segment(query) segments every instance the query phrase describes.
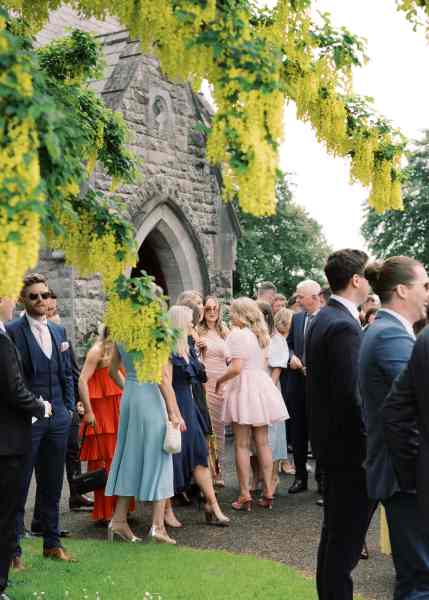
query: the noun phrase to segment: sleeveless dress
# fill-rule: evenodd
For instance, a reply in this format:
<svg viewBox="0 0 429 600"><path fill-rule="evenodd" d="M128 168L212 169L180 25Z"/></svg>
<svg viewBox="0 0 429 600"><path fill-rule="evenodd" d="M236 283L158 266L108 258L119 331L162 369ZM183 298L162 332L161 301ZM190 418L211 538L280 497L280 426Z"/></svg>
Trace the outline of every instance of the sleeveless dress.
<svg viewBox="0 0 429 600"><path fill-rule="evenodd" d="M216 441L220 473L223 473L225 453L225 425L222 419L222 415L224 400L223 393L215 394L215 388L217 379L223 375L227 368L227 361L229 358L229 351L225 340L215 331L210 330L203 336L207 346L204 358L208 380L206 385L207 401L211 420Z"/></svg>
<svg viewBox="0 0 429 600"><path fill-rule="evenodd" d="M268 349L267 364L270 374L273 368L279 368L286 369L289 357L289 351L286 338L276 332L271 338ZM286 428L284 423L280 421L270 426L268 430L268 434L269 444L272 450L273 461L287 459L287 447ZM280 377L276 385L281 393Z"/></svg>
<svg viewBox="0 0 429 600"><path fill-rule="evenodd" d="M88 390L92 408L96 419L96 429L90 426L86 427L85 439L82 447L80 456L82 461L88 461L88 472L104 467L109 471L115 450L119 421L120 402L122 391L109 375L109 367L103 367L96 370L88 382ZM106 497L104 488L94 491L94 505L91 518L96 521L103 520L111 520L116 504L116 499L112 497ZM81 425L81 431L85 431L85 425Z"/></svg>
<svg viewBox="0 0 429 600"><path fill-rule="evenodd" d="M204 432L204 420L201 415L198 407L194 400L192 393L192 383L198 380L199 366L194 356L190 354L187 362L183 357L173 354L171 358L173 373L172 383L175 393L178 406L188 429L182 433L182 452L173 455L174 473L174 490L176 494L185 491L189 488L195 467L200 466L208 467L208 447Z"/></svg>
<svg viewBox="0 0 429 600"><path fill-rule="evenodd" d="M281 393L274 384L264 367L265 363L264 352L260 347L256 336L248 327L241 329L235 328L228 337L227 342L230 353L231 359L238 358L242 361L240 374L227 383L224 394L225 399L222 416L224 422L228 424L233 422L244 425L259 426L270 425L277 422L286 420L288 416Z"/></svg>
<svg viewBox="0 0 429 600"><path fill-rule="evenodd" d="M124 349L118 348L126 371L126 379L122 399L117 444L106 488L106 496L132 496L141 501L156 501L173 497L173 470L172 455L164 452L163 447L166 428L167 415L163 398L157 384L149 383L138 383L132 358Z"/></svg>

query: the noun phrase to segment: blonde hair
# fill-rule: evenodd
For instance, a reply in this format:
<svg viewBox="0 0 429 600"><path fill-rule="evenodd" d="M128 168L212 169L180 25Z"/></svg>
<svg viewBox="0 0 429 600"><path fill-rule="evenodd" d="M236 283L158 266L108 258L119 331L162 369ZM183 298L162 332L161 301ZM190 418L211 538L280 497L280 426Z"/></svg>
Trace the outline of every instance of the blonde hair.
<svg viewBox="0 0 429 600"><path fill-rule="evenodd" d="M176 304L177 305L186 305L185 303L187 302L191 302L195 304L196 304L200 301L203 302L203 295L199 292L196 290L186 290L182 292L181 292L177 299Z"/></svg>
<svg viewBox="0 0 429 600"><path fill-rule="evenodd" d="M268 328L265 322L264 316L255 301L245 297L241 297L233 301L230 308L230 314L234 314L234 315L241 326L249 328L256 336L260 347L264 348L269 345L270 339Z"/></svg>
<svg viewBox="0 0 429 600"><path fill-rule="evenodd" d="M279 326L289 331L294 313L293 311L287 308L283 308L278 311L274 317L274 325L277 330Z"/></svg>
<svg viewBox="0 0 429 600"><path fill-rule="evenodd" d="M204 304L204 308L209 300L215 302L218 308L218 316L215 325L215 329L219 336L223 339L225 339L229 333L229 330L225 324L223 320L223 306L215 296L207 296ZM206 319L204 311L202 320L197 328L198 334L201 336L205 336L209 330Z"/></svg>
<svg viewBox="0 0 429 600"><path fill-rule="evenodd" d="M175 353L181 356L189 354L188 336L189 334L189 326L192 322L193 317L192 310L185 306L173 305L168 312L168 316L172 327L179 331L179 336L176 343Z"/></svg>

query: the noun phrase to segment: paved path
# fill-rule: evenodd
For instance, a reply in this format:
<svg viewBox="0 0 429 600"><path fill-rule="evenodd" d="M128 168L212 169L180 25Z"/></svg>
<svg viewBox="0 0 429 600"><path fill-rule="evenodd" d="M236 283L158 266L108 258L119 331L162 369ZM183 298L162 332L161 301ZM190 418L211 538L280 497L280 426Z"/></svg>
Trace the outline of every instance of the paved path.
<svg viewBox="0 0 429 600"><path fill-rule="evenodd" d="M287 489L293 478L282 476L276 500L272 511L267 511L256 507L250 514L237 513L230 508L230 503L237 497L237 486L233 467L232 444L228 439L227 448L227 465L226 488L220 492L219 497L224 510L232 520L232 526L228 528L207 527L204 523L204 514L193 508L181 508L176 511L185 526L182 530L175 531L174 536L179 544L193 547L228 550L234 552L251 554L279 561L292 566L310 576L315 576L315 560L320 529L322 510L315 502L318 497L315 491L314 478L310 477L311 491L293 496L287 494ZM367 598L377 600L391 600L394 574L391 559L381 554L378 548L378 516L372 524L368 536L368 542L370 557L369 561L361 561L354 574L355 590ZM62 526L72 530L74 537L95 538L102 538L106 536L106 530L94 526L88 513L70 513L67 509L68 490L64 490L63 505ZM139 507L133 527L138 534L144 535L149 527L149 510L142 511ZM28 502L30 509L33 502L34 485Z"/></svg>

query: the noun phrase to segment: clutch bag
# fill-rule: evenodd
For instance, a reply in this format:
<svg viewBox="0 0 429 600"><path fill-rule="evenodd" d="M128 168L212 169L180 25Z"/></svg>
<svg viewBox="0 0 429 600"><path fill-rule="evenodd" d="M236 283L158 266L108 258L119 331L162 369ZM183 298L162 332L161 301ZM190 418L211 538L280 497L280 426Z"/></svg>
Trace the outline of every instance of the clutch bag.
<svg viewBox="0 0 429 600"><path fill-rule="evenodd" d="M163 450L167 453L172 454L176 454L181 452L181 433L179 428L174 426L170 421L167 421L166 426L165 438L164 439Z"/></svg>

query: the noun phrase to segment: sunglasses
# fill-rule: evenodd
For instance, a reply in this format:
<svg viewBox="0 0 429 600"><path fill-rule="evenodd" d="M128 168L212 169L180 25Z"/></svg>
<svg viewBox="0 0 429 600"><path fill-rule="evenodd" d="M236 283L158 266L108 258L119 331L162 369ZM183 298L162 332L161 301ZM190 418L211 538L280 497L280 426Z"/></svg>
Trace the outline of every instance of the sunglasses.
<svg viewBox="0 0 429 600"><path fill-rule="evenodd" d="M45 292L43 293L29 293L29 298L31 301L35 301L40 298L40 299L45 300L49 298L50 296L49 292Z"/></svg>
<svg viewBox="0 0 429 600"><path fill-rule="evenodd" d="M216 312L218 311L218 307L206 307L205 310L207 312Z"/></svg>

